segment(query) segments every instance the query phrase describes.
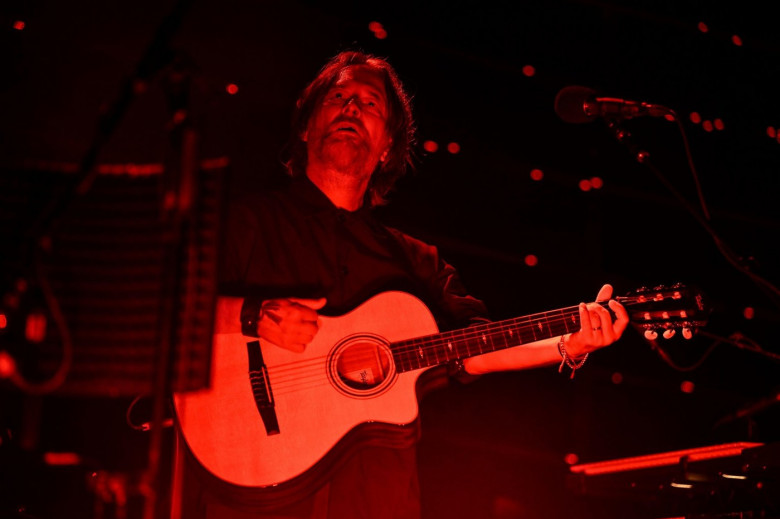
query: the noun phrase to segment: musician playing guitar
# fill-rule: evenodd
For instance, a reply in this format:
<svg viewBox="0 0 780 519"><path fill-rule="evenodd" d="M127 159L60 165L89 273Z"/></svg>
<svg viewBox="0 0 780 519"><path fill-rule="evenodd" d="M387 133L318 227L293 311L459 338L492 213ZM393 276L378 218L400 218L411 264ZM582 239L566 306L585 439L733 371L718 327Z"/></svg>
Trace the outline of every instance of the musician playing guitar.
<svg viewBox="0 0 780 519"><path fill-rule="evenodd" d="M409 518L420 517L414 439L386 446L369 440L349 449L338 439L339 461L328 464L327 477L296 498L287 493L277 506L260 505L254 494L285 485L272 478L266 481L251 468L266 463L274 470L307 455L307 448L329 434L330 422L342 412L332 399L310 409L295 428L287 418L308 404L284 404L284 395L306 388L307 374L292 376L293 368L315 370L317 359L331 367L325 385L312 393L331 391L347 405L379 405L379 411L394 406L384 400L403 383L402 370L386 352L384 337L404 328L414 312L396 293L412 293L430 310L439 329L472 328L487 322L485 305L465 292L454 269L439 257L437 249L377 222L371 214L409 165L415 133L408 95L387 61L356 52L344 52L333 58L303 92L297 104L288 170L292 180L284 189L266 193L245 204L233 203L223 264L224 297L218 302L216 337L242 337L229 348L239 354L244 380L248 364L256 378L239 382L248 388L249 413L237 410L218 416L238 398L225 398L208 418L184 397L177 401L189 467L206 466L195 475L186 473L183 503L186 518L312 517L321 518ZM589 353L617 341L629 322L625 308L612 298L612 288L605 284L596 299L607 304L579 304L577 329L523 345L459 359L448 340L442 343L435 362L424 357L433 353L411 345L410 357L421 366L447 365L452 376L562 364L576 370ZM350 326L339 334L346 349L330 348L310 360L305 355L326 332L322 321L349 313L377 294L391 293L359 316L367 334ZM275 446L249 463L257 443L282 441L294 434L309 435L274 460ZM236 451L229 461L216 454L224 444ZM309 476L308 472L293 468L289 471L293 482ZM274 374L265 368L281 355ZM376 420L372 414L364 419L370 429ZM240 434L252 428L253 436L241 439ZM352 437L351 426L339 436ZM377 357L364 365L366 354ZM231 473L233 461L242 467ZM203 440L193 437L205 430ZM225 481L218 482L224 467ZM220 365L213 367L219 377Z"/></svg>

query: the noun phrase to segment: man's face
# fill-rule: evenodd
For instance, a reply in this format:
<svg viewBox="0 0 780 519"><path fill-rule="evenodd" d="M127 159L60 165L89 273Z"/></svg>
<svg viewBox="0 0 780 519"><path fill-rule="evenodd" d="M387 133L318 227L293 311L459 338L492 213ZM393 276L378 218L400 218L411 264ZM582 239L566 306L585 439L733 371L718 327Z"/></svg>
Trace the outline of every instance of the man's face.
<svg viewBox="0 0 780 519"><path fill-rule="evenodd" d="M387 132L388 104L383 81L379 73L366 66L361 65L345 68L314 111L303 137L307 144L309 166L323 166L336 169L342 172L367 178L372 174L377 164L390 147L391 140Z"/></svg>

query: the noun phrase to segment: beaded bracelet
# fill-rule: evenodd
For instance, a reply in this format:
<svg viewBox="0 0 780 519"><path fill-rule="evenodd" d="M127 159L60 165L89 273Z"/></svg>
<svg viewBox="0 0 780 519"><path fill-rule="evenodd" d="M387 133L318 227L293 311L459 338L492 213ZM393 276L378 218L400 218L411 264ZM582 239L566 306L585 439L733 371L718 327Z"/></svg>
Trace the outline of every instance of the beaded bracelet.
<svg viewBox="0 0 780 519"><path fill-rule="evenodd" d="M586 353L582 358L577 361L571 358L565 348L565 334L561 336L557 346L562 359L558 372L561 373L565 364L571 369L571 374L570 378L573 379L577 369L581 368L587 360L589 353Z"/></svg>

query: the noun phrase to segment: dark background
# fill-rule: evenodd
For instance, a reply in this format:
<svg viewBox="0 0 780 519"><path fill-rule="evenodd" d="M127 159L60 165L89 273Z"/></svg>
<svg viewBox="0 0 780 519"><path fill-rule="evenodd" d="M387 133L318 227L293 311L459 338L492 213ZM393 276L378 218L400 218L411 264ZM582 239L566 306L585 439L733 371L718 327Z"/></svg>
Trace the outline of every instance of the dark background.
<svg viewBox="0 0 780 519"><path fill-rule="evenodd" d="M591 461L736 441L774 442L778 439L777 366L778 276L780 144L767 128L780 128L780 101L777 96L778 30L767 3L541 1L421 2L253 2L200 0L187 7L171 38L171 51L193 82L189 110L199 136L200 157L229 157L231 192L266 189L283 177L278 155L287 137L291 110L298 93L331 55L355 47L389 58L412 95L421 141L436 141L439 151L428 153L418 146L417 170L403 179L380 216L388 223L439 246L475 295L485 300L496 318L527 314L592 299L604 281L623 293L638 287L681 282L700 287L713 308L706 331L688 342L679 337L659 343L669 360L632 328L617 345L593 356L573 381L553 368L488 376L468 385L440 390L422 401L421 473L426 517L570 517L597 505L578 501L565 486L566 454ZM18 170L79 163L96 140L99 120L117 103L174 2L141 0L125 3L82 1L5 1L1 11L0 158L3 167ZM7 502L49 518L62 505L92 513L82 473L95 468L131 474L145 467L145 436L124 426L124 399L62 397L22 398L9 387L4 399L5 452L20 441L17 426L29 406L41 405L39 437L27 443L25 462L5 466L6 476L20 487ZM623 122L638 146L650 153L656 171L638 163L601 121L579 125L566 124L553 112L555 94L566 85L586 85L606 96L659 103L679 113L714 229L744 267L769 282L763 288L725 259L689 209L702 213L682 135L675 123L647 117ZM169 158L170 145L165 83L172 67L143 72L145 91L131 100L96 159L102 163L159 163ZM37 469L37 454L51 449L76 451L93 460L89 469ZM693 112L725 126L709 132L688 117ZM712 338L748 337L754 351ZM769 404L737 420L729 417L766 398ZM596 177L604 180L601 189L580 190L579 181ZM376 39L367 26L376 20L388 31L386 39ZM535 167L545 172L541 182L530 179ZM451 141L461 145L457 155L445 150ZM539 258L536 267L524 264L529 253ZM683 381L693 382L694 392L681 392ZM239 86L236 96L225 92L230 82ZM674 196L656 172L687 201ZM745 319L744 308L754 308L754 319ZM12 28L17 19L26 22L23 31ZM531 77L522 72L527 64L536 70ZM5 259L17 248L2 246Z"/></svg>

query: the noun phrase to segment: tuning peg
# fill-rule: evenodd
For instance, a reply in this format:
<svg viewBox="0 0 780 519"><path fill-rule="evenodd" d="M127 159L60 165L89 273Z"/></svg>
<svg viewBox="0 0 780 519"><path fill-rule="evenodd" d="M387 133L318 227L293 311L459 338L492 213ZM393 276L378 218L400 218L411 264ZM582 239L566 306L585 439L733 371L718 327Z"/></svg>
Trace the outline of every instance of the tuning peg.
<svg viewBox="0 0 780 519"><path fill-rule="evenodd" d="M649 329L644 331L644 337L648 340L652 341L658 338L658 334L655 330Z"/></svg>
<svg viewBox="0 0 780 519"><path fill-rule="evenodd" d="M677 332L673 329L668 329L663 332L663 337L666 339L671 339L676 333Z"/></svg>
<svg viewBox="0 0 780 519"><path fill-rule="evenodd" d="M693 333L691 329L688 327L684 327L682 330L682 335L685 339L689 340L693 337Z"/></svg>

